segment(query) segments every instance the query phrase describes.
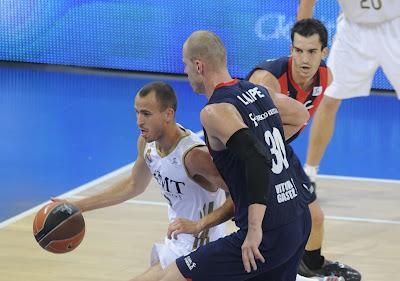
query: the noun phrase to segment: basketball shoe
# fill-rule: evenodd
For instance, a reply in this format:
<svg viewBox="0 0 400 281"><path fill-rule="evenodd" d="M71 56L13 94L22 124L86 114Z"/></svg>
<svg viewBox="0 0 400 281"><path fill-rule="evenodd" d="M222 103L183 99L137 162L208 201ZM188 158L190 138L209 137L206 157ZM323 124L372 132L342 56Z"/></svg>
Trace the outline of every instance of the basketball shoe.
<svg viewBox="0 0 400 281"><path fill-rule="evenodd" d="M328 278L339 277L343 277L345 281L361 281L361 274L356 270L342 263L337 262L333 262L329 260L325 260L321 268L313 270L307 267L303 260L301 260L298 273L303 276L308 277L318 277L322 278L326 277ZM336 281L336 279L319 279L322 281L332 281L330 280ZM337 281L341 281L343 280L337 279Z"/></svg>

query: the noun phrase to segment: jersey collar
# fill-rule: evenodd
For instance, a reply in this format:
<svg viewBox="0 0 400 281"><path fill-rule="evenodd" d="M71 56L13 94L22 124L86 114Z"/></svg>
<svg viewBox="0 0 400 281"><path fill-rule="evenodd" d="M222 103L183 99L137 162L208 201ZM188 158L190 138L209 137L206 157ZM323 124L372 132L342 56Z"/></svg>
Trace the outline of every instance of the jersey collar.
<svg viewBox="0 0 400 281"><path fill-rule="evenodd" d="M215 90L222 87L227 86L231 86L239 82L239 79L235 78L235 79L230 80L232 81L224 82L220 83L215 86Z"/></svg>

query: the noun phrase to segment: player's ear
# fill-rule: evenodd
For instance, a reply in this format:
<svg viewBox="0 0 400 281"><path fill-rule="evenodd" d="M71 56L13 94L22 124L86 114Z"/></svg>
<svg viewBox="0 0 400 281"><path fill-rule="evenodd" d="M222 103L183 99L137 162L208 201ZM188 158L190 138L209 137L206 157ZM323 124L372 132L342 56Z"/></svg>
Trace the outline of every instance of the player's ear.
<svg viewBox="0 0 400 281"><path fill-rule="evenodd" d="M165 117L167 122L172 122L170 121L174 120L175 116L175 110L174 112L173 108L169 107L165 110Z"/></svg>
<svg viewBox="0 0 400 281"><path fill-rule="evenodd" d="M203 72L203 65L202 61L198 60L195 60L194 62L195 64L197 73L200 74Z"/></svg>
<svg viewBox="0 0 400 281"><path fill-rule="evenodd" d="M323 48L322 53L322 57L323 59L327 56L329 51L328 47L324 47L326 48Z"/></svg>

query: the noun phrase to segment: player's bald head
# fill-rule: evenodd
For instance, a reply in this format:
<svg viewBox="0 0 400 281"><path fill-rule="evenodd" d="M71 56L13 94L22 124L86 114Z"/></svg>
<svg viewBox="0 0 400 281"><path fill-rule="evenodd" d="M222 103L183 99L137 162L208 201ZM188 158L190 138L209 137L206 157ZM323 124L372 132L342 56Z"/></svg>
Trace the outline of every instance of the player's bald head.
<svg viewBox="0 0 400 281"><path fill-rule="evenodd" d="M207 62L217 69L225 67L227 62L226 50L222 42L218 36L214 33L209 31L204 30L200 30L192 33L186 41L184 45L184 51L188 59L193 60L197 59Z"/></svg>

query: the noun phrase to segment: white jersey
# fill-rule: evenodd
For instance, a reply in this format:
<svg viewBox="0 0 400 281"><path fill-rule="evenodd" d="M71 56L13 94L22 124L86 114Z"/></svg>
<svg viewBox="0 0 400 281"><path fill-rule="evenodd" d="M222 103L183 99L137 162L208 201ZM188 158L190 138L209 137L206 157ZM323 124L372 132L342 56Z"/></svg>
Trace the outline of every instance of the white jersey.
<svg viewBox="0 0 400 281"><path fill-rule="evenodd" d="M339 0L340 5L343 13L346 19L352 22L362 24L372 24L379 23L391 20L400 17L400 0Z"/></svg>
<svg viewBox="0 0 400 281"><path fill-rule="evenodd" d="M148 167L160 186L161 193L166 199L169 205L168 210L169 223L176 218L184 218L196 221L221 206L225 197L224 191L219 189L215 192L210 192L205 190L188 175L184 163L184 159L186 155L192 148L205 145L203 141L191 131L181 128L187 132L186 136L179 140L175 148L168 155L161 157L157 149L155 142L147 143L144 150L144 158ZM177 247L184 248L186 254L202 245L225 236L223 224L202 232L198 237L188 234L179 234L177 240L168 241L168 243L175 243Z"/></svg>

